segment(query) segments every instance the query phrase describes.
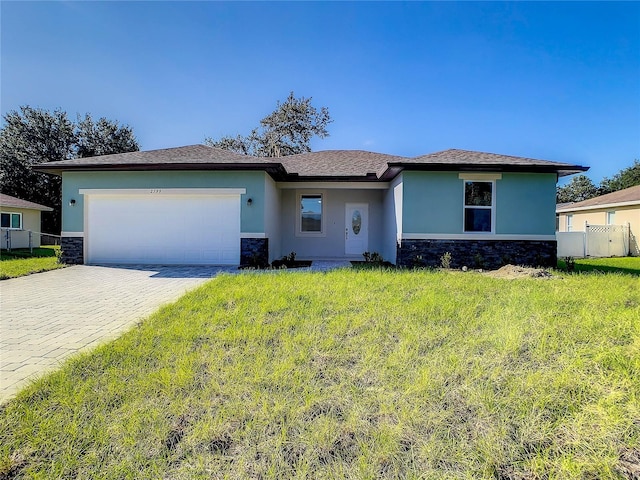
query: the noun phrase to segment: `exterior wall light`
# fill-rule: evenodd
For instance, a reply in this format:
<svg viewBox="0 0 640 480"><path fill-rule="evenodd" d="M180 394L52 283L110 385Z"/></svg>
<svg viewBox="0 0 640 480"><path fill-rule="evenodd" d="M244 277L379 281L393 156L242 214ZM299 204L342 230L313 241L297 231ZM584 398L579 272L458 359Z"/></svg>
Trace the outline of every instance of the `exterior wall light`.
<svg viewBox="0 0 640 480"><path fill-rule="evenodd" d="M247 201L247 205L250 206L251 206L253 202L252 198L248 198Z"/></svg>
<svg viewBox="0 0 640 480"><path fill-rule="evenodd" d="M70 198L69 205L71 206L75 206L76 202L76 200L72 198L71 200Z"/></svg>

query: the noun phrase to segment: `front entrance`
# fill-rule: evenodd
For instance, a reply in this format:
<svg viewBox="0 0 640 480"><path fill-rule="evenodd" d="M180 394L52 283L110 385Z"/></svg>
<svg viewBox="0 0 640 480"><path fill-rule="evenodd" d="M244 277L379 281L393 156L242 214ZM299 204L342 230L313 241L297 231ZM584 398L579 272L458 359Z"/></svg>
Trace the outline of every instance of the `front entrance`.
<svg viewBox="0 0 640 480"><path fill-rule="evenodd" d="M368 230L369 226L368 217L368 204L357 203L347 203L345 206L345 254L350 255L361 255L368 250Z"/></svg>

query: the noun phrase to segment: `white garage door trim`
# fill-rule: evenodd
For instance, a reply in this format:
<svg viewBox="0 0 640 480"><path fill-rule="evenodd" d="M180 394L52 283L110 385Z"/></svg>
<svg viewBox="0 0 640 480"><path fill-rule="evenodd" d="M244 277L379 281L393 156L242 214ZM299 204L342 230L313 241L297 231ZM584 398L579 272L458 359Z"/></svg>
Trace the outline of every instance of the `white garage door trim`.
<svg viewBox="0 0 640 480"><path fill-rule="evenodd" d="M233 265L240 263L240 195L246 193L246 189L237 188L195 189L159 189L81 189L79 193L85 195L85 256L87 263L162 264L210 264Z"/></svg>

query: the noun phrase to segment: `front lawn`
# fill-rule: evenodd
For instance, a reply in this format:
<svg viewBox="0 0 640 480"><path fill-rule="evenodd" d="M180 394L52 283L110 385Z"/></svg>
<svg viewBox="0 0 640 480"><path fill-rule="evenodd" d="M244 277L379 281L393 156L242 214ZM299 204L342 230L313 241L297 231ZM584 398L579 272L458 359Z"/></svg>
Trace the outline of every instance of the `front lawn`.
<svg viewBox="0 0 640 480"><path fill-rule="evenodd" d="M595 271L602 272L613 272L628 273L640 275L640 257L612 257L608 258L575 259L575 272L591 272ZM562 269L566 269L566 259L562 259L558 261L558 267Z"/></svg>
<svg viewBox="0 0 640 480"><path fill-rule="evenodd" d="M12 249L11 251L3 250L0 253L0 280L28 275L34 273L42 272L67 266L58 262L58 258L59 246L45 246L38 248L34 248L32 253L29 249Z"/></svg>
<svg viewBox="0 0 640 480"><path fill-rule="evenodd" d="M71 361L61 369L24 390L0 412L0 474L10 478L274 478L400 478L451 479L636 478L640 471L640 278L632 275L608 274L562 275L558 278L505 280L470 272L343 270L325 273L271 272L219 277L158 312L119 339Z"/></svg>

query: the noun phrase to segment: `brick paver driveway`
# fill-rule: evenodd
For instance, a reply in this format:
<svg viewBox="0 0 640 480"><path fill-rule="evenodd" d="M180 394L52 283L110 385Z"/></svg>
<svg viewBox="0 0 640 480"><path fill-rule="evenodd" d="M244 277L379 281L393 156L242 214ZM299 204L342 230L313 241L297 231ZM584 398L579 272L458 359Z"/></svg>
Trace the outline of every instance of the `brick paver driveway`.
<svg viewBox="0 0 640 480"><path fill-rule="evenodd" d="M0 403L12 396L34 376L56 367L67 357L79 351L114 338L162 305L175 300L187 291L199 285L223 271L235 271L225 267L205 267L133 266L121 267L89 266L75 266L0 282Z"/></svg>

